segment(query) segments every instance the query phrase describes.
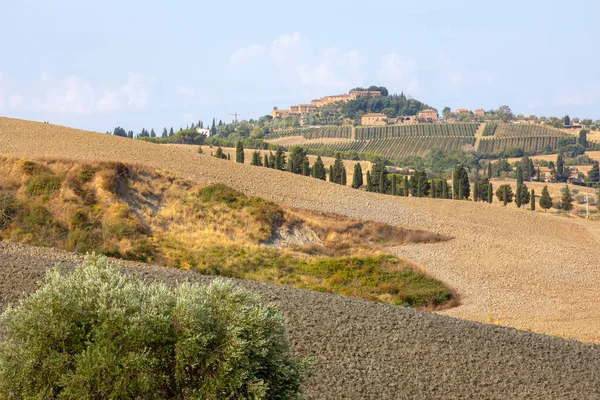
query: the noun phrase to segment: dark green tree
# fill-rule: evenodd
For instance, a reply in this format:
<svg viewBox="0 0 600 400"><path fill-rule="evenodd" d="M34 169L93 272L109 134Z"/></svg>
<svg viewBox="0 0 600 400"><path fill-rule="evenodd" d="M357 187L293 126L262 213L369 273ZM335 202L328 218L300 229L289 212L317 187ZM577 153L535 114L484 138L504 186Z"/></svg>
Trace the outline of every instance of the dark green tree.
<svg viewBox="0 0 600 400"><path fill-rule="evenodd" d="M341 183L342 185L346 186L347 184L347 174L345 166L344 166L342 170Z"/></svg>
<svg viewBox="0 0 600 400"><path fill-rule="evenodd" d="M353 180L352 187L356 189L360 188L363 184L363 180L362 169L360 163L356 163L354 167Z"/></svg>
<svg viewBox="0 0 600 400"><path fill-rule="evenodd" d="M166 127L164 127L162 134L162 138L167 138L168 136L168 132Z"/></svg>
<svg viewBox="0 0 600 400"><path fill-rule="evenodd" d="M569 116L567 115L566 114L563 118L563 123L565 126L570 125L571 125L571 121Z"/></svg>
<svg viewBox="0 0 600 400"><path fill-rule="evenodd" d="M568 211L572 210L573 206L573 198L570 190L568 186L569 185L565 185L565 188L561 189L562 194L561 201L561 207L564 211Z"/></svg>
<svg viewBox="0 0 600 400"><path fill-rule="evenodd" d="M228 161L230 161L230 153L227 153L227 157L226 155Z"/></svg>
<svg viewBox="0 0 600 400"><path fill-rule="evenodd" d="M373 190L372 185L372 181L370 171L367 171L366 177L367 183L367 187L366 189L368 192L372 192Z"/></svg>
<svg viewBox="0 0 600 400"><path fill-rule="evenodd" d="M329 182L334 182L334 174L333 165L330 165L329 168Z"/></svg>
<svg viewBox="0 0 600 400"><path fill-rule="evenodd" d="M493 201L493 187L492 183L489 183L488 186L487 198L487 202L491 204Z"/></svg>
<svg viewBox="0 0 600 400"><path fill-rule="evenodd" d="M244 150L243 145L241 141L237 141L236 144L236 162L239 163L244 163Z"/></svg>
<svg viewBox="0 0 600 400"><path fill-rule="evenodd" d="M545 210L543 211L545 212L552 207L552 197L550 197L548 189L548 188L547 184L543 189L541 195L541 199L540 197L539 203L540 207Z"/></svg>
<svg viewBox="0 0 600 400"><path fill-rule="evenodd" d="M600 173L599 164L596 160L596 162L594 162L592 167L588 173L586 181L589 187L590 186L600 183Z"/></svg>
<svg viewBox="0 0 600 400"><path fill-rule="evenodd" d="M310 176L310 165L308 159L305 159L303 163L302 164L302 175L306 176Z"/></svg>
<svg viewBox="0 0 600 400"><path fill-rule="evenodd" d="M448 199L448 184L446 180L447 179L443 179L442 184L442 198L444 199Z"/></svg>
<svg viewBox="0 0 600 400"><path fill-rule="evenodd" d="M289 155L288 160L288 171L297 174L304 174L303 166L306 161L308 164L308 159L304 148L300 147L293 147Z"/></svg>
<svg viewBox="0 0 600 400"><path fill-rule="evenodd" d="M275 154L273 154L270 150L269 155L269 165L268 163L269 168L275 169L277 158Z"/></svg>
<svg viewBox="0 0 600 400"><path fill-rule="evenodd" d="M535 190L533 189L531 190L530 201L530 207L532 211L535 211L536 206L535 197Z"/></svg>
<svg viewBox="0 0 600 400"><path fill-rule="evenodd" d="M262 166L260 151L254 151L252 155L252 158L251 165L258 166Z"/></svg>
<svg viewBox="0 0 600 400"><path fill-rule="evenodd" d="M587 148L587 130L583 129L581 130L580 130L577 142L577 144L582 146L585 148Z"/></svg>
<svg viewBox="0 0 600 400"><path fill-rule="evenodd" d="M276 151L273 168L277 169L278 170L286 170L286 166L287 166L285 153L283 147L279 146Z"/></svg>
<svg viewBox="0 0 600 400"><path fill-rule="evenodd" d="M407 177L405 174L404 179L403 193L405 197L409 197L409 191L410 193L409 186L409 182L408 175Z"/></svg>
<svg viewBox="0 0 600 400"><path fill-rule="evenodd" d="M323 180L326 180L326 170L323 162L320 156L318 156L312 168L313 176L315 178Z"/></svg>
<svg viewBox="0 0 600 400"><path fill-rule="evenodd" d="M372 189L380 193L389 193L390 187L390 182L388 178L388 172L386 167L382 162L377 162L372 165L371 171ZM380 181L383 176L383 182Z"/></svg>
<svg viewBox="0 0 600 400"><path fill-rule="evenodd" d="M336 153L335 160L333 166L333 180L331 180L335 183L342 184L343 175L346 173L345 170L344 164L341 155L341 153Z"/></svg>
<svg viewBox="0 0 600 400"><path fill-rule="evenodd" d="M264 156L263 165L265 167L270 167L269 162L269 158L267 154L265 152Z"/></svg>
<svg viewBox="0 0 600 400"><path fill-rule="evenodd" d="M504 185L500 185L496 191L496 197L497 197L499 201L501 201L506 205L507 203L511 203L513 200L514 194L509 184L502 184Z"/></svg>
<svg viewBox="0 0 600 400"><path fill-rule="evenodd" d="M487 175L488 179L492 179L493 175L492 163L490 162L488 162Z"/></svg>
<svg viewBox="0 0 600 400"><path fill-rule="evenodd" d="M215 156L217 158L223 159L227 159L227 155L225 154L220 146L219 145L216 151Z"/></svg>
<svg viewBox="0 0 600 400"><path fill-rule="evenodd" d="M386 189L387 177L383 169L380 173L379 178L379 193L387 193Z"/></svg>
<svg viewBox="0 0 600 400"><path fill-rule="evenodd" d="M557 158L556 167L556 172L558 177L557 181L561 181L563 180L564 170L564 163L563 159L562 154L558 154Z"/></svg>
<svg viewBox="0 0 600 400"><path fill-rule="evenodd" d="M212 125L210 130L210 134L211 136L215 136L217 134L217 130L216 125L215 118L213 118Z"/></svg>
<svg viewBox="0 0 600 400"><path fill-rule="evenodd" d="M473 201L475 202L479 201L479 195L478 190L479 182L477 181L475 181L473 185Z"/></svg>
<svg viewBox="0 0 600 400"><path fill-rule="evenodd" d="M477 188L477 200L474 197L474 201L481 201L486 202L489 200L489 178L485 177L481 179L473 186Z"/></svg>
<svg viewBox="0 0 600 400"><path fill-rule="evenodd" d="M150 137L151 137L155 138L156 136L156 134L153 128L152 128L150 133Z"/></svg>
<svg viewBox="0 0 600 400"><path fill-rule="evenodd" d="M469 180L468 173L465 167L462 164L457 166L454 175L453 187L454 193L455 198L459 200L466 199L470 198L470 185Z"/></svg>
<svg viewBox="0 0 600 400"><path fill-rule="evenodd" d="M530 158L529 161L529 166L528 170L529 174L529 179L527 180L531 180L534 176L536 171L535 172L535 167L533 162Z"/></svg>
<svg viewBox="0 0 600 400"><path fill-rule="evenodd" d="M171 137L174 136L174 131L172 126L169 131L169 135L167 136Z"/></svg>
<svg viewBox="0 0 600 400"><path fill-rule="evenodd" d="M518 165L516 171L516 173L517 187L523 184L523 178L524 180L523 171L521 165Z"/></svg>

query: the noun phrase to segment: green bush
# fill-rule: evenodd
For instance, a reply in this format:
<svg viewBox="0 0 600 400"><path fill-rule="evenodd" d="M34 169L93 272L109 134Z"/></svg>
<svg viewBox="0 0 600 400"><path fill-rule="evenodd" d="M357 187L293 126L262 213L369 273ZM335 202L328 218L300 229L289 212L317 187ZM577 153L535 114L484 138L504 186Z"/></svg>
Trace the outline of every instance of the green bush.
<svg viewBox="0 0 600 400"><path fill-rule="evenodd" d="M135 399L304 399L301 387L303 364L291 359L283 319L275 307L261 304L258 296L220 280L207 286L185 284L172 291L162 284L147 285L134 277L119 273L118 266L111 264L103 257L88 256L85 263L77 267L71 275L64 277L56 270L50 272L41 288L14 308L8 308L0 318L0 396L4 399Z"/></svg>
<svg viewBox="0 0 600 400"><path fill-rule="evenodd" d="M49 196L53 192L57 190L61 187L61 178L55 175L44 173L34 175L30 178L26 185L27 193L32 196Z"/></svg>

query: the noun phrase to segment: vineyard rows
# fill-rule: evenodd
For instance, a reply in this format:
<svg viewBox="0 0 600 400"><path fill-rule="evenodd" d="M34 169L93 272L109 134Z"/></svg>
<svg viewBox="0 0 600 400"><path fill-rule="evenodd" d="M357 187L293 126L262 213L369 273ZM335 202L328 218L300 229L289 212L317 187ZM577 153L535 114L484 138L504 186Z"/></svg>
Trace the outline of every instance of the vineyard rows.
<svg viewBox="0 0 600 400"><path fill-rule="evenodd" d="M501 151L505 151L510 148L520 148L527 152L538 152L543 151L546 147L550 147L553 150L558 147L558 142L563 138L560 136L536 136L520 137L515 136L511 137L498 137L487 139L482 139L479 144L478 153L483 154L493 154Z"/></svg>
<svg viewBox="0 0 600 400"><path fill-rule="evenodd" d="M325 127L295 129L276 132L265 135L265 139L268 140L291 136L302 136L308 139L327 138L341 138L350 139L352 134L352 127L348 126L327 126Z"/></svg>
<svg viewBox="0 0 600 400"><path fill-rule="evenodd" d="M398 125L375 127L356 127L356 139L361 140L378 139L404 137L474 137L479 125L478 123L460 123L450 124L433 123L429 124Z"/></svg>
<svg viewBox="0 0 600 400"><path fill-rule="evenodd" d="M484 129L482 136L494 136L495 133L498 126L498 124L496 123L487 123Z"/></svg>
<svg viewBox="0 0 600 400"><path fill-rule="evenodd" d="M407 137L361 140L325 144L319 143L311 143L302 145L310 149L321 148L326 148L336 151L348 151L353 150L359 153L367 153L376 154L389 159L398 159L411 156L425 156L431 149L440 149L446 151L452 151L461 150L466 145L473 145L476 139L472 137L422 137L411 136Z"/></svg>
<svg viewBox="0 0 600 400"><path fill-rule="evenodd" d="M568 135L558 129L541 125L519 124L499 124L495 130L495 137L499 138L516 137L563 137Z"/></svg>

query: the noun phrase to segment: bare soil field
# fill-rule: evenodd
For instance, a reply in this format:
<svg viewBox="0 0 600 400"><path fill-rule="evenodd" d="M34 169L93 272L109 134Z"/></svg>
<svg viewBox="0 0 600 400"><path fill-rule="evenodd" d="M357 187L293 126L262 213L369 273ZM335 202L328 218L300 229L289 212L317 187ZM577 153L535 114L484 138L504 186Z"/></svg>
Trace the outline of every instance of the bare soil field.
<svg viewBox="0 0 600 400"><path fill-rule="evenodd" d="M246 281L233 281L238 285L258 292L264 301L276 304L284 315L293 352L298 356L311 358L315 371L305 385L306 392L314 399L566 399L596 399L600 397L600 346L565 340L492 325L484 325L409 309L314 292ZM0 243L0 311L37 287L48 269L57 265L66 274L82 257L58 250ZM183 282L207 283L213 278L190 272L129 262L120 261L123 272L135 275L148 282L161 281L171 285Z"/></svg>
<svg viewBox="0 0 600 400"><path fill-rule="evenodd" d="M600 292L596 289L600 277L600 225L593 222L492 205L444 200L396 197L368 193L310 178L264 168L238 164L172 146L164 146L45 124L0 118L0 154L21 157L59 157L82 160L106 160L138 163L173 172L185 177L207 183L223 183L247 194L256 195L289 206L336 213L417 229L422 229L453 237L451 241L429 245L411 245L398 248L396 253L422 266L435 277L445 282L460 294L462 306L441 312L445 315L482 322L495 322L520 329L591 342L600 342ZM380 325L369 327L384 332L390 328L383 320ZM355 347L355 342L347 341L348 351ZM440 341L438 348L442 351L445 343ZM380 346L388 346L389 342L381 342ZM463 368L458 364L453 372ZM356 326L357 331L367 328Z"/></svg>

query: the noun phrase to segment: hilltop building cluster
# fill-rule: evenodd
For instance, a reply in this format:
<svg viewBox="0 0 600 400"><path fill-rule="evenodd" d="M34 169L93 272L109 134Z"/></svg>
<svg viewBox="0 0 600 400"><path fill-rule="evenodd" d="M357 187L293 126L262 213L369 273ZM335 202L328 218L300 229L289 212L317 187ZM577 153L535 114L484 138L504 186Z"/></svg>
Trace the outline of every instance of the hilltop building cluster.
<svg viewBox="0 0 600 400"><path fill-rule="evenodd" d="M439 119L437 111L432 109L428 109L419 112L417 115L411 116L400 116L396 118L388 118L387 114L379 113L372 113L364 114L361 119L361 125L366 126L383 126L389 124L406 124L424 122L438 122Z"/></svg>
<svg viewBox="0 0 600 400"><path fill-rule="evenodd" d="M281 110L274 106L271 115L274 118L285 118L290 116L295 117L301 117L310 113L316 112L320 108L332 104L340 102L346 102L357 99L359 97L379 97L383 95L380 91L372 90L352 90L347 94L342 94L322 97L322 98L312 100L310 104L302 104L290 106L288 110Z"/></svg>

